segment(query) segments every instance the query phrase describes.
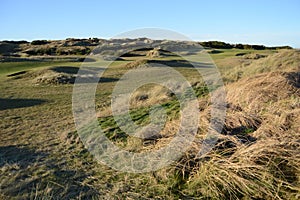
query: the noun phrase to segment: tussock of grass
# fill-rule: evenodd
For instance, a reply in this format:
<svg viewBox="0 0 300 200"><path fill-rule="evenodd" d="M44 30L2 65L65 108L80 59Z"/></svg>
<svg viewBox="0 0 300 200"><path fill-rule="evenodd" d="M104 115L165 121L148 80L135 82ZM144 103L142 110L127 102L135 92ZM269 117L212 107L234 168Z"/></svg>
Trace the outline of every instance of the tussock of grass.
<svg viewBox="0 0 300 200"><path fill-rule="evenodd" d="M197 155L201 146L195 143L192 149L181 161L177 166L183 177L184 183L184 195L216 199L239 199L243 198L272 199L295 199L299 198L300 186L300 162L299 119L300 112L299 105L299 75L295 72L271 72L244 79L227 86L228 96L228 105L227 116L225 124L225 129L228 136L221 137L214 150L204 157L200 158ZM253 140L246 143L241 140L241 134L250 136ZM251 131L245 131L239 127L251 128Z"/></svg>
<svg viewBox="0 0 300 200"><path fill-rule="evenodd" d="M265 199L296 198L297 193L300 192L299 181L296 177L299 176L300 168L300 157L298 149L300 143L294 138L286 139L282 141L273 138L268 140L260 141L254 144L248 146L240 145L230 157L224 157L217 153L212 152L205 158L207 161L198 162L197 166L188 170L192 172L186 181L186 187L184 191L187 195L200 196L216 199L239 199L243 197L248 197Z"/></svg>

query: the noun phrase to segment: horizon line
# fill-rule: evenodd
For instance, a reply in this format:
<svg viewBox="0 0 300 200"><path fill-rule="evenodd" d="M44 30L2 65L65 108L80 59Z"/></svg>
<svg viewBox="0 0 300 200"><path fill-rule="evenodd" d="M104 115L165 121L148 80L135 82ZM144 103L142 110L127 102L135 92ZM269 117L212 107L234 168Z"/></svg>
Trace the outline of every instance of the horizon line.
<svg viewBox="0 0 300 200"><path fill-rule="evenodd" d="M54 41L58 41L72 39L86 40L91 39L113 40L122 39L126 40L127 39L137 40L138 39L150 39L155 41L161 40L178 41L197 42L215 42L213 41L226 43L228 44L233 45L241 44L244 45L256 45L268 47L290 47L294 49L299 49L300 47L296 47L289 45L286 44L282 45L268 45L260 43L250 42L231 42L224 40L213 39L203 40L198 39L184 40L177 40L164 38L160 39L156 39L147 37L133 37L135 38L130 37L118 38L98 37L67 37L63 39L57 39L59 38L53 39L40 38L34 39L0 39L0 42L12 42L25 41L31 43L32 41L41 40Z"/></svg>

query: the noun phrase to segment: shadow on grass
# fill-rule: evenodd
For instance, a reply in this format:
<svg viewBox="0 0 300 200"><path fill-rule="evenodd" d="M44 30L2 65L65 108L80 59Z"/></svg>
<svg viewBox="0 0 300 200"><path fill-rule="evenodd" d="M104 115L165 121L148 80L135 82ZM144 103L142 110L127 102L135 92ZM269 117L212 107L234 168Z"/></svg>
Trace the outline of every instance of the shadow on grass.
<svg viewBox="0 0 300 200"><path fill-rule="evenodd" d="M20 108L29 107L42 104L46 102L45 100L39 99L14 99L0 98L0 111L3 110L9 109Z"/></svg>
<svg viewBox="0 0 300 200"><path fill-rule="evenodd" d="M78 57L73 57L53 56L40 57L36 58L32 57L27 58L23 58L7 56L1 59L2 62L53 62L57 61L59 62L63 61L64 62L96 62L96 60L92 58Z"/></svg>
<svg viewBox="0 0 300 200"><path fill-rule="evenodd" d="M54 67L50 69L52 70L59 73L75 74L77 74L79 70L79 67L65 66L57 66L59 67Z"/></svg>
<svg viewBox="0 0 300 200"><path fill-rule="evenodd" d="M50 68L53 71L59 73L69 74L71 76L62 76L58 77L56 81L59 83L65 83L74 84L77 76L77 83L99 83L114 82L119 80L118 78L104 77L100 77L99 78L98 73L105 69L97 67L90 67L83 69L78 68L80 67L66 66L59 66Z"/></svg>
<svg viewBox="0 0 300 200"><path fill-rule="evenodd" d="M213 64L209 63L194 62L190 62L185 60L149 60L148 63L151 64L155 64L166 65L170 67L190 68L209 68L213 67Z"/></svg>
<svg viewBox="0 0 300 200"><path fill-rule="evenodd" d="M37 158L42 157L47 155L44 153L37 153L33 150L25 146L26 147L19 147L14 145L10 145L8 146L1 146L0 149L0 167L4 166L6 164L12 164L16 163L22 168L26 167L37 160Z"/></svg>
<svg viewBox="0 0 300 200"><path fill-rule="evenodd" d="M85 77L81 76L80 78L76 80L76 84L83 84L88 83L86 84L97 83L102 83L115 82L119 80L118 78L102 77L101 78L97 77ZM73 80L69 83L74 84L75 82L75 78L73 78Z"/></svg>
<svg viewBox="0 0 300 200"><path fill-rule="evenodd" d="M7 77L12 77L24 74L28 71L21 71L7 75Z"/></svg>
<svg viewBox="0 0 300 200"><path fill-rule="evenodd" d="M58 66L50 68L52 71L59 73L64 73L73 75L78 73L79 69L81 74L94 74L99 73L99 72L104 70L103 68L99 67L86 67L85 69L81 69L80 71L80 67L68 66Z"/></svg>
<svg viewBox="0 0 300 200"><path fill-rule="evenodd" d="M99 193L94 188L87 186L81 184L91 173L76 169L70 169L69 167L62 163L60 159L52 156L50 152L44 152L25 146L8 145L10 146L0 146L0 174L1 180L0 189L1 193L9 198L24 199L43 199L44 195L51 196L56 199L75 199L80 196L84 199L91 199ZM48 175L41 176L37 174L43 174L46 170ZM49 187L52 192L48 194Z"/></svg>

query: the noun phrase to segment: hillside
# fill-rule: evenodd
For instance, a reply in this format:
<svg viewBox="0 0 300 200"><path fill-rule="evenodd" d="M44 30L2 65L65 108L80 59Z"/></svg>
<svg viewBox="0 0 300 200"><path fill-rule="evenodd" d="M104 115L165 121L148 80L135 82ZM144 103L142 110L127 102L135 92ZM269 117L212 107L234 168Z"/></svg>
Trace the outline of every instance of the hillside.
<svg viewBox="0 0 300 200"><path fill-rule="evenodd" d="M105 40L95 39L71 39L52 41L13 42L5 41L0 42L0 118L1 139L0 144L0 199L195 199L300 199L300 51L287 47L267 48L232 46L222 43L202 43L205 48L192 48L196 51L183 54L188 58L194 59L195 63L188 62L175 54L174 50L181 52L177 47L192 47L196 45L192 42L151 40L146 38ZM82 83L88 85L93 68L102 69L106 64L110 64L96 83L95 105L97 120L107 138L121 148L136 153L147 152L163 148L171 142L180 128L180 120L181 114L179 97L165 87L155 84L140 87L130 95L130 116L136 125L144 126L150 123L151 106L160 104L164 108L167 119L158 137L140 138L127 135L118 125L111 109L112 92L118 83L128 83L121 77L131 70L150 71L167 65L186 77L190 83L195 94L199 109L199 125L197 129L195 139L184 154L173 163L157 171L141 173L128 173L119 171L97 162L95 156L84 147L85 143L75 126L72 107L73 87L77 77L81 77ZM213 106L210 100L213 94L219 95L220 88L209 88L202 77L192 66L198 64L203 70L210 70L212 63L216 64L224 82L226 94L226 118L220 135L211 151L199 157L205 136L209 127ZM87 76L77 75L84 60L87 66L84 71ZM200 60L204 55L212 58L211 63ZM151 48L144 48L145 44L150 44Z"/></svg>
<svg viewBox="0 0 300 200"><path fill-rule="evenodd" d="M232 48L241 49L263 50L270 49L268 50L285 49L293 49L288 46L268 47L261 45L235 44L230 44L218 41L200 42L181 41L161 40L153 40L148 38L128 39L112 39L108 40L96 38L83 39L69 38L65 40L35 40L31 42L23 41L0 41L0 55L2 55L2 60L6 56L20 57L39 56L43 56L47 55L51 56L74 55L87 55L93 51L93 53L98 53L104 55L118 55L118 53L122 53L122 49L138 49L146 45L154 48L159 47L170 51L175 50L172 48L176 48L176 52L180 46L184 49L187 46L191 46L200 45L205 48L228 49L234 49Z"/></svg>

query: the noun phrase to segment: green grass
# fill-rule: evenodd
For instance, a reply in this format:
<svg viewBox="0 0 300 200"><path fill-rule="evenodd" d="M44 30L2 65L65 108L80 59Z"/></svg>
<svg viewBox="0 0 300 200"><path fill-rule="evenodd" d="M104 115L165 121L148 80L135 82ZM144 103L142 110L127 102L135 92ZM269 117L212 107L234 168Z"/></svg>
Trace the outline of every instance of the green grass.
<svg viewBox="0 0 300 200"><path fill-rule="evenodd" d="M210 54L213 60L223 59L227 57L234 56L236 56L238 54L248 54L252 53L263 54L271 54L277 51L275 50L256 50L240 49L219 49L220 53Z"/></svg>
<svg viewBox="0 0 300 200"><path fill-rule="evenodd" d="M124 199L219 199L251 198L251 194L258 198L297 198L295 192L300 182L287 183L294 180L286 175L295 177L293 169L297 170L295 151L287 150L284 141L274 141L270 139L266 145L262 141L256 145L243 145L231 150L235 153L229 158L213 152L206 158L200 161L193 158L194 154L190 151L178 161L172 165L155 172L139 174L134 174L119 172L95 161L93 157L85 148L76 132L72 110L72 96L73 86L69 84L35 84L31 79L25 78L15 79L6 75L21 71L36 71L55 66L80 66L81 63L57 61L53 62L12 62L0 63L0 100L10 102L10 110L0 106L0 128L1 132L0 149L0 199L14 198L35 199ZM145 146L141 141L125 134L117 125L112 115L98 118L99 124L109 139L122 147L138 152ZM209 91L198 72L191 68L177 67L176 69L189 80L197 83L193 88L197 98L208 97ZM106 110L110 105L110 98L115 82L106 82L99 84L95 95L97 111ZM130 115L135 124L146 125L150 122L149 113L152 105L131 107ZM166 112L168 123L180 118L180 104L174 97L160 103ZM217 61L223 61L223 59L236 59L236 53L246 53L271 54L271 51L235 50L223 50L210 56ZM105 73L105 76L119 78L127 71L122 67L130 61L115 61ZM89 66L105 65L110 62L98 60L98 63L90 63ZM246 128L242 134L251 135L256 131L251 128ZM200 54L189 56L193 60L199 60L204 55ZM33 105L27 103L34 100L44 100ZM226 68L225 64L220 66L221 70ZM164 59L172 61L173 57ZM286 185L292 188L287 189Z"/></svg>
<svg viewBox="0 0 300 200"><path fill-rule="evenodd" d="M36 68L48 66L53 66L51 65L59 64L56 62L5 62L0 64L0 74L4 74L5 75L16 72L20 71L29 70ZM62 64L60 61L59 63Z"/></svg>
<svg viewBox="0 0 300 200"><path fill-rule="evenodd" d="M92 190L91 195L95 197L106 194L117 197L123 194L113 193L110 187L116 188L121 187L118 183L124 183L125 179L132 181L131 191L138 192L138 196L144 195L149 197L159 195L167 198L173 196L165 185L151 174L138 175L125 175L98 164L93 160L91 155L86 151L77 136L73 121L72 110L72 92L73 86L69 84L63 85L48 85L44 84L36 85L32 83L30 79L5 77L9 74L21 71L36 71L55 66L80 66L80 63L56 61L57 62L14 62L0 63L0 70L1 74L0 85L1 98L8 102L12 99L39 99L45 101L41 104L25 107L20 100L16 108L5 110L0 110L1 121L0 125L2 138L0 146L4 148L2 156L6 165L5 169L1 172L2 184L0 192L6 195L18 197L41 196L46 194L51 197L72 198L76 196L91 197L85 190ZM17 159L17 163L30 163L30 168L25 167L18 168L16 178L12 179L9 175L14 163L13 158L5 153L9 145L28 145L36 154ZM127 135L120 130L111 116L104 118L99 118L99 122L109 138L113 140L126 142ZM112 89L115 83L109 82L100 84L96 92L96 107L108 106ZM129 113L137 124L146 125L149 121L149 107L134 109ZM162 105L166 109L169 119L177 118L179 113L179 104L175 99ZM121 68L126 62L118 61L112 64L106 73L110 76L120 77L126 71ZM18 178L25 175L31 177L23 181L23 185L12 186ZM206 91L203 87L196 90L197 96L204 95ZM92 63L88 66L108 64L107 60L96 63ZM179 69L182 73L193 74L189 69ZM37 156L42 160L31 160ZM21 191L14 193L14 188ZM145 191L147 185L151 188ZM168 180L171 184L173 181Z"/></svg>

